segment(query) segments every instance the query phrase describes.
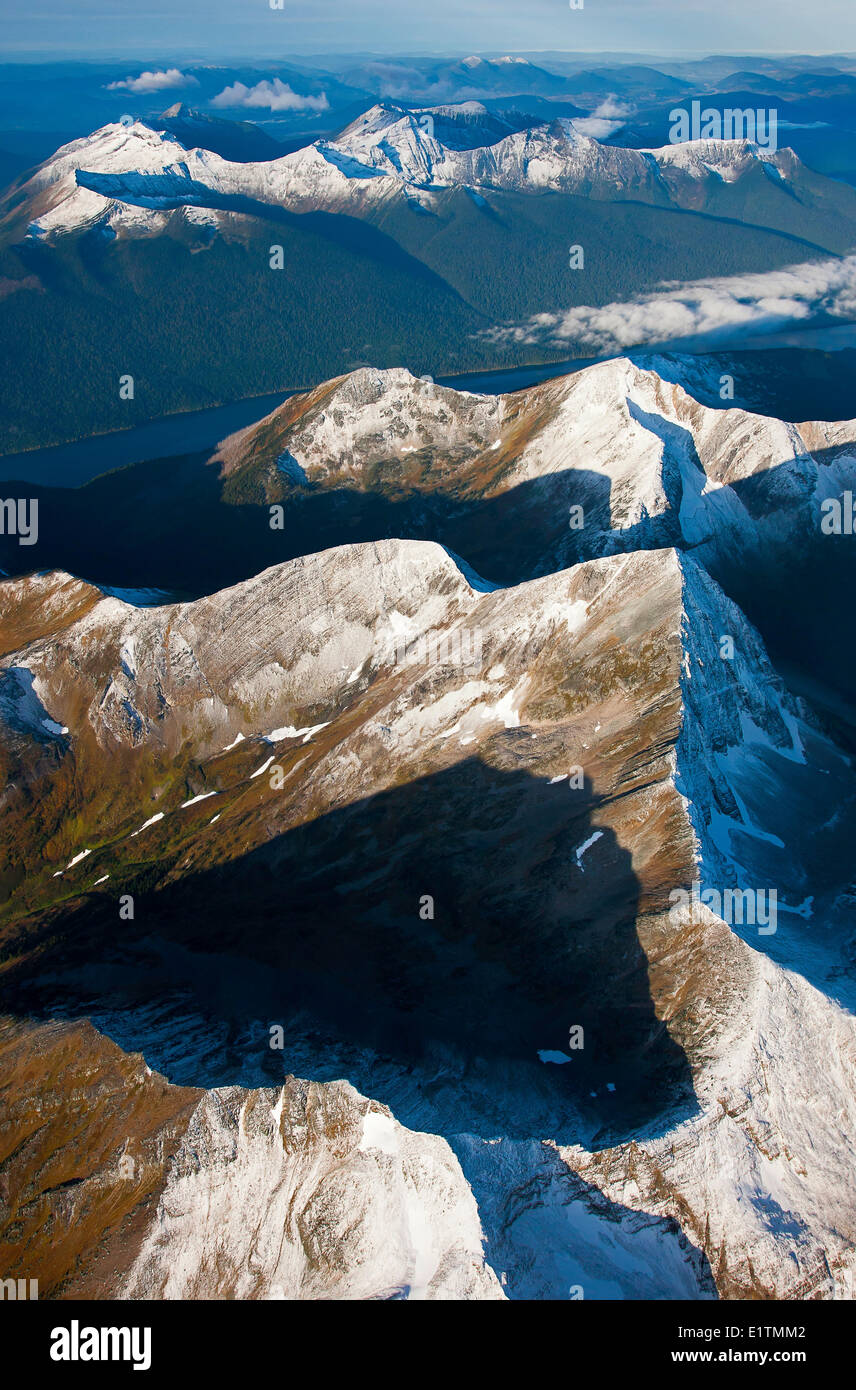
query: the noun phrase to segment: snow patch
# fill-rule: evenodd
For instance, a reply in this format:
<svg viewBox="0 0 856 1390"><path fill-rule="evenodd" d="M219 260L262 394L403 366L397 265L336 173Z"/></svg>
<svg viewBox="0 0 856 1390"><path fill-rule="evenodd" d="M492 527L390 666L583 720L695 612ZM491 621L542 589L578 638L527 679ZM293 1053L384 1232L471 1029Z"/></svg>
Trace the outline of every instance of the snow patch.
<svg viewBox="0 0 856 1390"><path fill-rule="evenodd" d="M377 1111L369 1111L363 1116L362 1127L362 1136L358 1147L361 1151L378 1150L393 1155L399 1154L398 1125L393 1118Z"/></svg>
<svg viewBox="0 0 856 1390"><path fill-rule="evenodd" d="M299 729L294 726L284 726L274 730L263 736L263 741L272 744L289 739L301 738L304 743L308 742L312 736L329 725L330 720L313 726L307 726Z"/></svg>
<svg viewBox="0 0 856 1390"><path fill-rule="evenodd" d="M603 835L603 831L596 831L575 850L575 856L578 866L583 873L585 868L582 863L582 857Z"/></svg>
<svg viewBox="0 0 856 1390"><path fill-rule="evenodd" d="M67 726L63 726L50 718L43 718L41 722L43 727L51 734L60 735L68 734L69 730Z"/></svg>

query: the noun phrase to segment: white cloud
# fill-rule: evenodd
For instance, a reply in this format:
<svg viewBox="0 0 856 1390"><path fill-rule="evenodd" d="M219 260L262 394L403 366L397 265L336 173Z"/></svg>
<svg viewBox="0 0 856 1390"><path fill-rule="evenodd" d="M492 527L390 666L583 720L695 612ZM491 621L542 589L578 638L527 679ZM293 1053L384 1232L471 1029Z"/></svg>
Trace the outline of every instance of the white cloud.
<svg viewBox="0 0 856 1390"><path fill-rule="evenodd" d="M574 119L572 124L579 133L600 140L606 138L621 129L635 109L611 96L605 99L589 116Z"/></svg>
<svg viewBox="0 0 856 1390"><path fill-rule="evenodd" d="M604 306L579 306L565 312L538 314L524 323L491 330L487 336L499 341L513 341L562 348L574 343L604 354L619 351L630 347L688 339L719 337L732 330L747 334L773 331L791 325L805 323L823 315L850 320L856 319L856 255L847 258L804 263L771 272L670 284L632 301L612 303Z"/></svg>
<svg viewBox="0 0 856 1390"><path fill-rule="evenodd" d="M406 96L415 91L422 91L427 83L424 74L412 67L392 62L372 61L365 64L360 71L368 76L378 79L378 89L381 96L394 98Z"/></svg>
<svg viewBox="0 0 856 1390"><path fill-rule="evenodd" d="M152 71L145 71L135 78L131 77L108 84L106 90L127 90L136 94L146 94L181 87L198 85L198 80L191 75L184 75L177 67L166 70Z"/></svg>
<svg viewBox="0 0 856 1390"><path fill-rule="evenodd" d="M235 83L218 94L211 102L212 107L229 107L266 108L272 111L307 110L319 112L329 109L329 103L325 92L318 96L304 96L294 92L289 85L276 78L273 82L266 80L261 81L251 88L240 82Z"/></svg>

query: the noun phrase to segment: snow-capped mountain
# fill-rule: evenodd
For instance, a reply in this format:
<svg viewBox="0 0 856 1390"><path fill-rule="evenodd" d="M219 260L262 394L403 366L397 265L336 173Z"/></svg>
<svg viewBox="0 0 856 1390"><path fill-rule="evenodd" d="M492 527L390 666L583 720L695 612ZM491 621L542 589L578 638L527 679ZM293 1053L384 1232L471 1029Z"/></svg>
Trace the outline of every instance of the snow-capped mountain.
<svg viewBox="0 0 856 1390"><path fill-rule="evenodd" d="M568 340L550 341L547 355L588 355L592 311L661 291L678 266L688 281L794 266L795 258L850 252L856 208L856 190L811 171L786 150L771 153L739 141L645 150L604 145L582 133L570 118L540 123L518 113L474 110L476 103L411 111L377 104L341 132L278 158L244 162L184 144L142 124L108 126L57 155L5 196L0 212L5 312L18 347L8 382L9 407L0 426L0 447L9 452L133 426L155 416L323 381L361 364L408 365L440 376L519 365L529 360L551 314L570 324ZM122 399L109 383L126 374L145 380L145 389ZM33 386L49 368L54 385L51 411L43 409ZM309 302L312 277L328 286L322 315ZM513 325L541 325L522 335ZM650 341L650 314L640 335ZM102 387L85 389L93 374Z"/></svg>
<svg viewBox="0 0 856 1390"><path fill-rule="evenodd" d="M156 134L143 124L109 126L58 151L16 194L15 201L27 209L31 236L75 231L101 218L105 225L157 227L153 212L185 207L250 211L246 203L301 212L313 210L354 211L402 198L430 211L442 190L467 189L484 198L496 193L564 193L611 201L642 201L656 206L697 209L724 190L765 175L785 202L796 194L802 202L846 202L849 192L806 170L791 150L768 151L748 141L698 141L651 151L605 146L578 131L570 118L515 130L484 111L482 135L477 143L474 119L482 115L473 103L410 111L382 104L369 109L332 141L324 139L279 159L233 164L208 150L187 149L166 132ZM463 141L453 134L459 128L468 134Z"/></svg>
<svg viewBox="0 0 856 1390"><path fill-rule="evenodd" d="M249 1201L261 1234L248 1264L259 1292L352 1297L406 1285L414 1293L497 1296L490 1269L515 1297L532 1285L531 1244L547 1248L541 1296L558 1297L573 1268L628 1289L627 1251L663 1290L747 1296L850 1296L855 1251L847 1140L856 1117L856 1035L839 951L848 916L845 857L819 858L820 846L852 835L853 770L775 675L759 638L695 559L669 548L608 556L499 590L435 543L388 541L307 555L198 602L142 609L55 574L4 583L2 749L10 772L5 819L26 874L4 911L26 967L26 936L44 915L68 950L86 912L88 950L115 937L115 894L145 902L139 929L192 961L215 952L261 962L283 989L296 971L302 1008L285 1029L309 1082L322 1057L312 1044L344 1000L353 1067L370 1075L396 1119L351 1091L219 1092L203 1099L183 1147L173 1147L150 1236L119 1251L131 1289L144 1296L221 1293L241 1278L244 1212ZM322 1217L307 1195L330 1166L328 1129L303 1118L312 1094L346 1126L347 1167L322 1204L334 1227L361 1182L368 1205L355 1273L300 1254ZM675 921L670 893L699 879L706 890L780 888L779 931L726 922L706 903ZM802 816L791 794L801 778L800 805L838 805L837 827ZM402 1240L382 1249L372 1234L387 1202ZM449 1152L432 1133L449 1141L480 1208L481 1233ZM281 1201L293 1189L306 1221L283 1228ZM37 841L26 807L49 779ZM534 1179L540 1197L521 1221L519 1187ZM87 1173L119 1157L87 1153ZM566 1040L576 1024L588 1040L579 1053ZM238 1008L242 990L233 966L230 1009Z"/></svg>
<svg viewBox="0 0 856 1390"><path fill-rule="evenodd" d="M41 235L79 229L101 224L124 226L143 220L132 211L106 205L103 196L84 187L76 177L84 164L116 174L134 172L163 172L182 160L186 152L183 146L167 132L157 132L139 121L129 124L115 123L61 148L28 179L14 198L15 207L23 203L30 222L31 235Z"/></svg>
<svg viewBox="0 0 856 1390"><path fill-rule="evenodd" d="M21 1141L5 1174L15 1193L9 1211L37 1250L39 1217L51 1212L71 1233L66 1241L55 1241L51 1268L41 1270L40 1294L103 1298L424 1299L502 1299L499 1279L485 1263L477 1206L450 1146L438 1136L415 1134L397 1123L386 1108L366 1100L345 1082L321 1085L289 1079L275 1090L228 1088L204 1092L170 1085L138 1056L127 1056L88 1025L22 1026L7 1020L0 1027L0 1046L7 1078L26 1065L45 1090L45 1106L38 1134L26 1133L26 1097L16 1094L4 1118ZM70 1111L88 1112L91 1127L71 1137L66 1122ZM121 1221L134 1220L139 1232L136 1252L121 1236ZM89 1106L93 1085L101 1096L95 1115ZM39 1188L47 1177L53 1191Z"/></svg>
<svg viewBox="0 0 856 1390"><path fill-rule="evenodd" d="M617 358L509 395L488 397L450 390L402 370L363 369L289 401L259 423L225 441L213 458L227 479L253 484L270 502L300 487L400 493L407 488L427 501L438 492L455 496L459 512L449 520L449 544L473 558L492 579L509 573L504 563L512 553L520 574L542 573L594 555L680 543L715 571L733 567L750 555L771 559L792 544L820 536L824 501L856 486L856 421L791 424L740 409L703 407L681 384L657 373L658 360Z"/></svg>

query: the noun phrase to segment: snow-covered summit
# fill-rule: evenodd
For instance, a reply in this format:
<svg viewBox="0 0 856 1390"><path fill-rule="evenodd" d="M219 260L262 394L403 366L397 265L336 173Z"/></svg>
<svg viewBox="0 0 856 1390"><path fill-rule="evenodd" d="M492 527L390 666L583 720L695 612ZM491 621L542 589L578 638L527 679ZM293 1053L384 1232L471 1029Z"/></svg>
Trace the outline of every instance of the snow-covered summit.
<svg viewBox="0 0 856 1390"><path fill-rule="evenodd" d="M751 168L761 165L768 171L772 168L774 176L785 178L798 162L790 150L771 151L748 139L701 139L676 143L644 151L654 159L664 174L679 172L701 180L712 174L727 182L734 182Z"/></svg>
<svg viewBox="0 0 856 1390"><path fill-rule="evenodd" d="M400 489L405 477L427 492L451 488L459 496L499 497L519 491L538 512L517 527L540 541L543 567L559 568L584 554L681 543L694 547L710 563L768 547L781 548L809 529L819 533L821 503L856 482L856 422L795 425L739 408L717 409L701 404L693 392L693 371L684 385L657 370L656 357L644 366L628 358L615 358L510 395L490 396L457 391L417 378L404 369L363 368L286 402L262 421L223 442L217 456L227 475L250 467L260 476L275 477L286 458L308 484ZM583 506L586 526L579 533L568 532L567 504Z"/></svg>
<svg viewBox="0 0 856 1390"><path fill-rule="evenodd" d="M160 173L180 163L188 154L185 148L171 133L155 131L139 120L129 124L118 122L111 123L89 135L61 147L28 180L21 191L29 206L32 234L39 235L79 229L99 221L105 214L105 198L79 185L76 175L80 169L89 169L108 176L135 172Z"/></svg>
<svg viewBox="0 0 856 1390"><path fill-rule="evenodd" d="M733 184L759 167L788 187L800 177L802 166L790 150L769 153L747 141L701 141L644 151L602 144L581 132L570 118L532 124L519 116L488 112L476 102L408 110L386 102L367 109L333 140L323 139L278 159L237 164L204 150L186 148L173 136L152 131L142 123L111 125L56 152L21 189L34 234L67 231L116 217L116 204L141 210L140 222L159 210L180 206L221 207L230 199L245 199L302 212L315 209L354 210L399 196L430 209L432 197L446 188L521 193L562 192L607 200L636 199L661 206L698 207L711 180Z"/></svg>
<svg viewBox="0 0 856 1390"><path fill-rule="evenodd" d="M471 69L483 67L522 66L532 66L528 59L518 56L504 56L496 58L485 58L474 54L462 61L462 66Z"/></svg>

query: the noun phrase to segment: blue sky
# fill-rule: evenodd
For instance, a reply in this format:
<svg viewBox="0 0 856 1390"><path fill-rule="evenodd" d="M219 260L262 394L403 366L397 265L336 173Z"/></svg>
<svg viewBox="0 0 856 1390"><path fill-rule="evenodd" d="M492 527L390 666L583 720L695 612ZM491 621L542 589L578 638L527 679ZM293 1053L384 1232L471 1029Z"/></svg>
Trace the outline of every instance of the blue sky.
<svg viewBox="0 0 856 1390"><path fill-rule="evenodd" d="M16 53L86 56L197 57L251 56L272 61L286 54L360 51L415 53L557 50L695 54L785 52L827 53L856 51L856 3L852 0L689 0L584 0L583 10L571 10L568 0L363 0L284 0L284 10L272 11L268 0L30 0L0 0L0 51L9 58Z"/></svg>

